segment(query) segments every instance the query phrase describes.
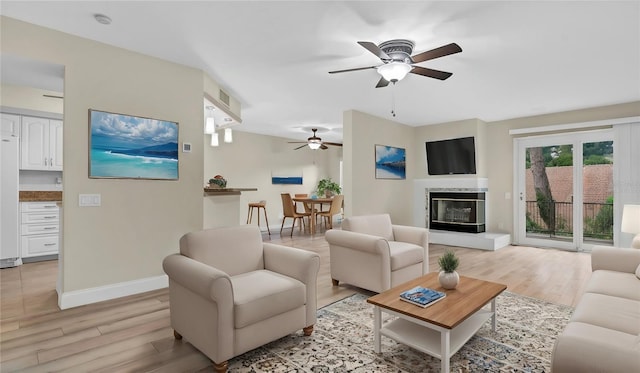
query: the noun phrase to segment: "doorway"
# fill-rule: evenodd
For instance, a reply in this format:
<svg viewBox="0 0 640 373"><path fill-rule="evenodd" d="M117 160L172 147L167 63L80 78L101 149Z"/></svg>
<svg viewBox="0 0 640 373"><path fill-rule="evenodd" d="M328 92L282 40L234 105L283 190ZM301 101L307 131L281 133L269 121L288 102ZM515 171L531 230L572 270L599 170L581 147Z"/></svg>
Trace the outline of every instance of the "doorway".
<svg viewBox="0 0 640 373"><path fill-rule="evenodd" d="M516 221L515 237L518 244L578 251L590 251L593 246L613 244L613 145L613 130L590 131L520 138L514 139L514 148L516 152L516 172L515 189L519 193L514 203Z"/></svg>

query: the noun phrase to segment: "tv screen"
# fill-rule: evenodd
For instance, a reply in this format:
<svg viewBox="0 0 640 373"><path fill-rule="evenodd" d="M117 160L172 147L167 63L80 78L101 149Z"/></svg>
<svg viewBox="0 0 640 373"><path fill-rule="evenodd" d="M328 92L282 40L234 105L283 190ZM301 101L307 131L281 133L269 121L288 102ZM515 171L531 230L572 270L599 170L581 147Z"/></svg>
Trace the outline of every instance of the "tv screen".
<svg viewBox="0 0 640 373"><path fill-rule="evenodd" d="M426 151L428 174L433 175L468 174L476 174L475 151L475 146L474 137L466 137L446 140L425 142Z"/></svg>

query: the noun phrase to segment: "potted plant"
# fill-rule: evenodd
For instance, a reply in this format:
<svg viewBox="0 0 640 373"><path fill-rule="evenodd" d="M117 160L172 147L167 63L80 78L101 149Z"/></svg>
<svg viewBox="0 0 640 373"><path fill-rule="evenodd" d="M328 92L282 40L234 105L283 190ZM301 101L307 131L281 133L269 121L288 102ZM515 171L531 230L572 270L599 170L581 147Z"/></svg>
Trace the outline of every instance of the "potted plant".
<svg viewBox="0 0 640 373"><path fill-rule="evenodd" d="M445 250L445 252L442 256L438 258L438 263L441 271L438 278L441 285L444 289L454 289L457 285L459 281L459 276L456 270L459 265L459 260L455 254L454 250Z"/></svg>
<svg viewBox="0 0 640 373"><path fill-rule="evenodd" d="M323 196L330 197L336 194L340 194L341 189L338 183L332 181L331 178L324 178L319 181L317 187L317 196Z"/></svg>

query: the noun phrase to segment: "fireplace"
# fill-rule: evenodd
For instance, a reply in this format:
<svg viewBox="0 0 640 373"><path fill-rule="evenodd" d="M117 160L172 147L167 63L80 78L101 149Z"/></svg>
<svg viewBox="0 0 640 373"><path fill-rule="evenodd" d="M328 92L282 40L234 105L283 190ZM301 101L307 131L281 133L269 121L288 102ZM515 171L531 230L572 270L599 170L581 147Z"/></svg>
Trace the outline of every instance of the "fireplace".
<svg viewBox="0 0 640 373"><path fill-rule="evenodd" d="M429 225L430 229L453 231L461 232L478 233L485 232L485 192L431 192L429 195L429 204L430 208L429 221Z"/></svg>

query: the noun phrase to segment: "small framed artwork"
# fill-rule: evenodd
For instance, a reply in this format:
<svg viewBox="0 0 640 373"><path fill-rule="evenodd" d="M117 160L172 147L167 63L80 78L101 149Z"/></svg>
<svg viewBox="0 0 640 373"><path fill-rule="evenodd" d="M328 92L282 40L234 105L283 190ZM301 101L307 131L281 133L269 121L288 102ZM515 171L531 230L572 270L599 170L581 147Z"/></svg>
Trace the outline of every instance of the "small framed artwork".
<svg viewBox="0 0 640 373"><path fill-rule="evenodd" d="M89 109L89 178L116 178L139 179L178 180L178 155L179 151L178 134L178 123L169 121L127 115Z"/></svg>
<svg viewBox="0 0 640 373"><path fill-rule="evenodd" d="M406 149L383 145L375 145L375 175L376 179L406 179Z"/></svg>

